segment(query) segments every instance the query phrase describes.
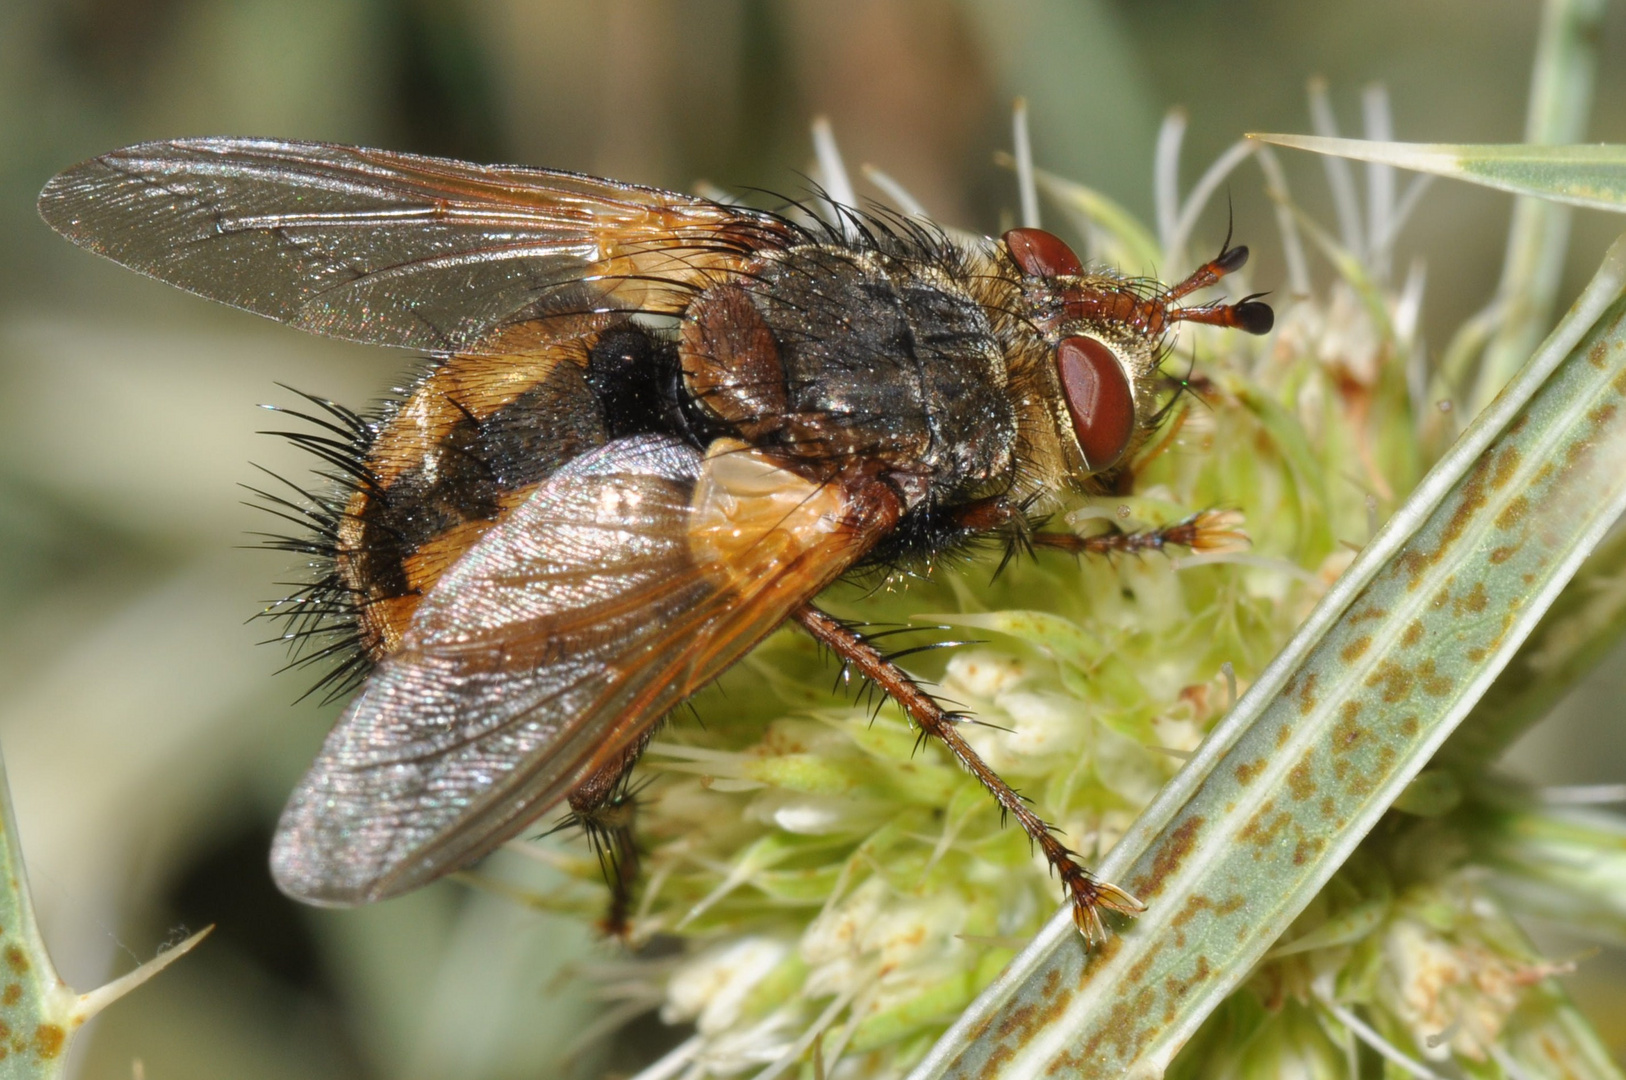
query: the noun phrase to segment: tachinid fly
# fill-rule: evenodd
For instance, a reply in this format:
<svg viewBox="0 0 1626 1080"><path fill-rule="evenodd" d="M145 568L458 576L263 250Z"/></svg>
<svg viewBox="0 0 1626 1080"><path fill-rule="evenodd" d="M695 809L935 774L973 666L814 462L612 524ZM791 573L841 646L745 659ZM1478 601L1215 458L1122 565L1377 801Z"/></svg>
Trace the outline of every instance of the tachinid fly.
<svg viewBox="0 0 1626 1080"><path fill-rule="evenodd" d="M430 353L436 363L378 422L325 403L324 433L298 436L346 479L340 497L293 511L316 521L316 537L301 547L331 560L329 576L282 609L309 627L351 622L358 691L284 810L270 860L279 887L312 904L348 905L394 896L478 859L562 800L631 858L623 779L660 719L790 619L898 701L925 735L941 740L1041 848L1066 885L1080 931L1100 938L1099 908L1140 911L1133 897L1093 877L960 736L953 716L854 628L813 606L819 591L848 572L930 556L980 536L1077 552L1193 542L1200 519L1151 534L1089 539L1037 529L1042 512L1066 489L1105 490L1156 424L1166 333L1179 320L1268 332L1273 313L1257 299L1183 307L1182 299L1243 265L1247 248L1229 248L1174 287L1087 268L1058 237L1018 228L996 241L961 242L914 218L844 211L843 227L808 226L791 217L577 174L460 162L333 145L236 138L147 143L94 158L53 178L38 202L44 219L73 242L168 283L320 334Z"/></svg>

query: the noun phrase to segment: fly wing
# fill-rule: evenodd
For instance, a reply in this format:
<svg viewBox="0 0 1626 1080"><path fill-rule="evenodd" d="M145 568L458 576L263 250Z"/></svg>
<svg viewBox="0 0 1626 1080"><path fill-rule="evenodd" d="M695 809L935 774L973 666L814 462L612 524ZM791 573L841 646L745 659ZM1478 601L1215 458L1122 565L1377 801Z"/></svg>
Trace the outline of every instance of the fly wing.
<svg viewBox="0 0 1626 1080"><path fill-rule="evenodd" d="M93 158L61 173L46 185L37 204L46 222L76 244L183 289L317 333L355 341L438 352L475 351L491 329L532 316L597 309L679 312L694 291L746 265L760 248L783 245L791 233L781 218L702 199L560 171L469 164L445 159L320 143L208 138L146 143Z"/></svg>
<svg viewBox="0 0 1626 1080"><path fill-rule="evenodd" d="M309 903L354 904L392 896L468 863L516 833L680 702L711 680L865 552L896 520L896 498L877 480L810 482L740 444L717 443L706 456L662 435L616 441L565 466L449 569L423 601L399 649L383 661L342 717L286 808L273 846L272 869L282 890Z"/></svg>

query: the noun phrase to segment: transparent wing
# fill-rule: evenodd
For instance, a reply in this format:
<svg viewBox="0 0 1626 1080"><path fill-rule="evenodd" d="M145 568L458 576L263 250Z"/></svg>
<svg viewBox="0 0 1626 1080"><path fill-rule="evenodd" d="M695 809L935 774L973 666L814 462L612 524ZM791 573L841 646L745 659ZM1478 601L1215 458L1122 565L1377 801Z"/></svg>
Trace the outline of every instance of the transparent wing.
<svg viewBox="0 0 1626 1080"><path fill-rule="evenodd" d="M452 567L424 599L399 649L383 661L342 717L284 812L273 848L272 869L284 892L315 903L353 904L395 895L465 864L512 836L681 701L711 680L868 549L897 518L877 484L812 483L743 448L704 457L667 436L641 436L612 443L565 466Z"/></svg>
<svg viewBox="0 0 1626 1080"><path fill-rule="evenodd" d="M141 144L88 160L51 179L39 198L39 212L69 240L129 267L196 293L311 331L348 340L441 352L470 351L495 327L536 315L596 308L680 311L694 290L746 264L757 249L783 243L789 234L781 218L687 196L559 171L493 166L329 144L237 139L192 139Z"/></svg>

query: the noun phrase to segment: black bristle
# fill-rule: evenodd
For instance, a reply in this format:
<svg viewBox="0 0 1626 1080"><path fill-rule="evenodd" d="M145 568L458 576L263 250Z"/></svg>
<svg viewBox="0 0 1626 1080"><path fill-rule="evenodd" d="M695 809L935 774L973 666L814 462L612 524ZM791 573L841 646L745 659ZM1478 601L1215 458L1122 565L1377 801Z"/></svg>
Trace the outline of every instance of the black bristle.
<svg viewBox="0 0 1626 1080"><path fill-rule="evenodd" d="M352 493L361 488L376 496L381 489L368 464L368 453L378 429L376 423L332 401L283 386L316 407L310 413L271 405L264 408L311 425L315 431L268 431L312 455L324 467L312 471L324 484L316 490L255 464L283 493L248 484L241 485L254 498L246 503L299 530L293 533L253 532L261 548L306 556L308 579L282 583L292 590L282 598L269 603L251 618L271 620L279 631L263 643L280 643L288 649L289 661L281 670L320 668L320 675L298 700L320 693L324 704L348 695L365 679L373 664L361 646L359 611L365 598L339 574L340 531Z"/></svg>

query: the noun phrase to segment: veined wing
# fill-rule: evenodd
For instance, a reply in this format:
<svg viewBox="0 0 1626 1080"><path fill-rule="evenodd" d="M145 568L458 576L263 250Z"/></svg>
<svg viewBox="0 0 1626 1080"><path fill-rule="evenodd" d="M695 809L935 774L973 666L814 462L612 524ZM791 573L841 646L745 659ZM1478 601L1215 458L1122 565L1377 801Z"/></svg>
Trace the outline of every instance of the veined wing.
<svg viewBox="0 0 1626 1080"><path fill-rule="evenodd" d="M681 310L694 291L746 265L758 249L785 244L792 234L781 218L688 196L565 172L506 166L482 166L445 159L320 143L208 138L140 144L88 160L52 178L39 197L39 212L51 226L78 245L181 288L321 334L361 342L441 352L476 351L491 329L526 318L604 308L669 312Z"/></svg>
<svg viewBox="0 0 1626 1080"><path fill-rule="evenodd" d="M706 457L667 436L640 436L614 442L566 465L450 568L422 602L398 650L386 657L340 720L285 811L272 849L273 873L284 892L311 903L354 904L392 896L466 864L512 836L689 695L695 693L862 555L897 519L898 501L886 484L863 478L812 483L739 444L718 443Z"/></svg>

